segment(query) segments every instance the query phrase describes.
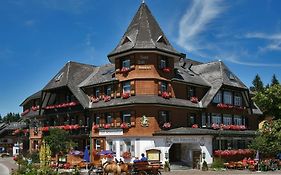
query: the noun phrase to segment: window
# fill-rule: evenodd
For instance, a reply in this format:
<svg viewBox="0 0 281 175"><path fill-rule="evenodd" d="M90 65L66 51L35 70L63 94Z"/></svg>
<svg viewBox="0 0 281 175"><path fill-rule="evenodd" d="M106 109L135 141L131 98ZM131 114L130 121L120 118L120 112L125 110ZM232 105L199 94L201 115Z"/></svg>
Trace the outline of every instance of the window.
<svg viewBox="0 0 281 175"><path fill-rule="evenodd" d="M122 122L129 123L130 125L131 121L131 113L128 111L124 111L126 112L122 112Z"/></svg>
<svg viewBox="0 0 281 175"><path fill-rule="evenodd" d="M159 68L162 69L167 67L167 61L165 59L161 59L160 62Z"/></svg>
<svg viewBox="0 0 281 175"><path fill-rule="evenodd" d="M196 115L197 114L191 113L189 116L188 126L191 126L196 123Z"/></svg>
<svg viewBox="0 0 281 175"><path fill-rule="evenodd" d="M161 83L161 92L167 92L167 83L163 81Z"/></svg>
<svg viewBox="0 0 281 175"><path fill-rule="evenodd" d="M113 151L113 141L109 140L111 141L107 141L109 150Z"/></svg>
<svg viewBox="0 0 281 175"><path fill-rule="evenodd" d="M237 106L242 106L242 98L240 93L235 93L234 98L234 105Z"/></svg>
<svg viewBox="0 0 281 175"><path fill-rule="evenodd" d="M123 82L123 93L130 93L131 88L130 83L130 81L125 81L127 82Z"/></svg>
<svg viewBox="0 0 281 175"><path fill-rule="evenodd" d="M168 111L160 111L159 114L159 120L165 123L165 122L169 122L170 120L169 119L169 115Z"/></svg>
<svg viewBox="0 0 281 175"><path fill-rule="evenodd" d="M228 91L224 91L224 103L227 104L233 104L232 101L232 92Z"/></svg>
<svg viewBox="0 0 281 175"><path fill-rule="evenodd" d="M100 92L98 88L96 88L95 93L95 97L98 98L99 98Z"/></svg>
<svg viewBox="0 0 281 175"><path fill-rule="evenodd" d="M242 119L243 117L238 115L234 115L234 125L242 125L243 123Z"/></svg>
<svg viewBox="0 0 281 175"><path fill-rule="evenodd" d="M187 98L190 99L192 98L190 97L195 97L196 96L195 91L195 87L190 86L190 87L187 88L187 92L188 90L187 94Z"/></svg>
<svg viewBox="0 0 281 175"><path fill-rule="evenodd" d="M202 127L207 127L208 123L207 125L206 117L206 113L202 113L201 118Z"/></svg>
<svg viewBox="0 0 281 175"><path fill-rule="evenodd" d="M108 113L105 114L106 118L104 119L106 119L106 123L109 124L113 123L112 122L112 116Z"/></svg>
<svg viewBox="0 0 281 175"><path fill-rule="evenodd" d="M96 124L100 124L100 118L97 114L94 119L94 123Z"/></svg>
<svg viewBox="0 0 281 175"><path fill-rule="evenodd" d="M126 149L125 147L126 150L125 151L131 152L131 142L129 141L124 141L125 145Z"/></svg>
<svg viewBox="0 0 281 175"><path fill-rule="evenodd" d="M222 92L220 91L218 91L213 100L213 103L221 103L222 101Z"/></svg>
<svg viewBox="0 0 281 175"><path fill-rule="evenodd" d="M112 87L111 86L107 86L106 88L106 92L105 90L107 96L111 96L112 92Z"/></svg>
<svg viewBox="0 0 281 175"><path fill-rule="evenodd" d="M122 62L122 68L130 68L130 59L124 59Z"/></svg>
<svg viewBox="0 0 281 175"><path fill-rule="evenodd" d="M212 113L212 123L217 124L221 124L221 114L218 114Z"/></svg>
<svg viewBox="0 0 281 175"><path fill-rule="evenodd" d="M223 124L226 125L231 125L232 123L232 115L226 114L224 114L223 117Z"/></svg>

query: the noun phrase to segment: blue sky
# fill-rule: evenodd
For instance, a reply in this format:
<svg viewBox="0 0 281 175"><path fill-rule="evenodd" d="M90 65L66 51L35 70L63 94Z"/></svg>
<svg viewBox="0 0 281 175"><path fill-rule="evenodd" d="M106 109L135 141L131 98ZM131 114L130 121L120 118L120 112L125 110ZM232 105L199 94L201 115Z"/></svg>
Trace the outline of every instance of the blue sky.
<svg viewBox="0 0 281 175"><path fill-rule="evenodd" d="M25 98L43 88L47 83L69 60L96 65L108 63L107 55L118 43L141 3L141 0L24 0L10 0L8 1L0 1L0 78L1 82L0 89L0 112L2 116L9 112L21 112L19 105ZM270 83L273 73L280 81L281 73L281 1L275 0L238 0L234 1L214 0L145 0L169 40L178 51L186 53L187 57L198 61L207 62L221 59L247 86L251 86L251 82L256 74L260 75L264 83Z"/></svg>

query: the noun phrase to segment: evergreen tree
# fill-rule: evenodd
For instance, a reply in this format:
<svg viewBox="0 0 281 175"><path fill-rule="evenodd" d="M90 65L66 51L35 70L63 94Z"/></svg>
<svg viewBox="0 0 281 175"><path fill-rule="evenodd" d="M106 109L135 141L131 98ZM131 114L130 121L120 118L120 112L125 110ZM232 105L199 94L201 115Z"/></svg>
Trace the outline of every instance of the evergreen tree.
<svg viewBox="0 0 281 175"><path fill-rule="evenodd" d="M262 81L259 75L257 74L252 82L252 83L254 86L254 90L257 92L262 92L264 90L264 86Z"/></svg>
<svg viewBox="0 0 281 175"><path fill-rule="evenodd" d="M277 79L275 74L274 73L271 81L271 86L278 84L279 84L279 83L278 79Z"/></svg>

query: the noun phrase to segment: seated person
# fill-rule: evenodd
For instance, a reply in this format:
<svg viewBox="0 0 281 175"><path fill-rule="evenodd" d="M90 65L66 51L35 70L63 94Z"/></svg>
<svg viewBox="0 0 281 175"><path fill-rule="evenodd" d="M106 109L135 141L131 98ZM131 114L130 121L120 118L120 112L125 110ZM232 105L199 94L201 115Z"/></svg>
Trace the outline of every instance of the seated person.
<svg viewBox="0 0 281 175"><path fill-rule="evenodd" d="M141 157L140 161L148 161L148 160L145 156L143 152L141 155Z"/></svg>

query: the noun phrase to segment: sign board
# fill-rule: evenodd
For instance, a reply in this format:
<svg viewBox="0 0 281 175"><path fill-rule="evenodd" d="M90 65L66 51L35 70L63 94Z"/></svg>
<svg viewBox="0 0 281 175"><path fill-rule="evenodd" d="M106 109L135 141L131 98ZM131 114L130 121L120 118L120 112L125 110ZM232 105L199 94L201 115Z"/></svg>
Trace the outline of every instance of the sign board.
<svg viewBox="0 0 281 175"><path fill-rule="evenodd" d="M100 129L99 131L99 135L102 136L117 135L123 135L123 129Z"/></svg>
<svg viewBox="0 0 281 175"><path fill-rule="evenodd" d="M160 155L161 151L156 149L151 149L146 151L147 157L148 160L151 161L160 161Z"/></svg>

